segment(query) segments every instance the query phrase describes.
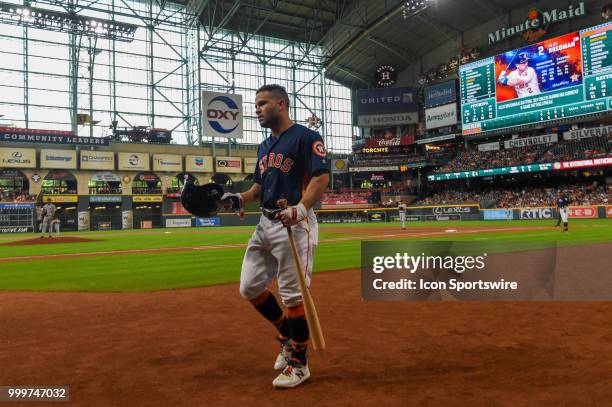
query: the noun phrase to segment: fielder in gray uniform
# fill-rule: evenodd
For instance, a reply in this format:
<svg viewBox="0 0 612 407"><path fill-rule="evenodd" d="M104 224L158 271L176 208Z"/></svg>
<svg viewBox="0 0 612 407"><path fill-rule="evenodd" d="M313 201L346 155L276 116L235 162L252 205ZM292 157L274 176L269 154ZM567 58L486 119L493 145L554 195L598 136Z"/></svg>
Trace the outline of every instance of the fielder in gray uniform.
<svg viewBox="0 0 612 407"><path fill-rule="evenodd" d="M57 210L56 206L52 203L50 198L47 198L47 203L43 207L43 218L42 223L41 238L43 238L48 228L48 237L52 239L53 226L52 222L55 216L56 210Z"/></svg>
<svg viewBox="0 0 612 407"><path fill-rule="evenodd" d="M405 222L406 224L406 211L407 207L405 203L400 199L398 202L398 209L402 230L406 230Z"/></svg>

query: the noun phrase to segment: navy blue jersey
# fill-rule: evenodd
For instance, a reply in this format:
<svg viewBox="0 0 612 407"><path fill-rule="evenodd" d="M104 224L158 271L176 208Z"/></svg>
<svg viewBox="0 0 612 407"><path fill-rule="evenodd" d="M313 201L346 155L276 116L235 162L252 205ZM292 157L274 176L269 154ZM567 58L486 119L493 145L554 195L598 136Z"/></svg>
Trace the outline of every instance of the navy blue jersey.
<svg viewBox="0 0 612 407"><path fill-rule="evenodd" d="M562 208L568 206L570 202L570 200L564 196L560 196L562 197L557 198L557 206L558 208Z"/></svg>
<svg viewBox="0 0 612 407"><path fill-rule="evenodd" d="M277 200L286 198L289 205L295 205L300 202L302 194L312 177L324 172L329 172L326 150L320 134L298 124L294 124L277 137L271 135L258 146L258 159L254 174L254 182L262 186L261 201L262 206L269 209L278 209Z"/></svg>

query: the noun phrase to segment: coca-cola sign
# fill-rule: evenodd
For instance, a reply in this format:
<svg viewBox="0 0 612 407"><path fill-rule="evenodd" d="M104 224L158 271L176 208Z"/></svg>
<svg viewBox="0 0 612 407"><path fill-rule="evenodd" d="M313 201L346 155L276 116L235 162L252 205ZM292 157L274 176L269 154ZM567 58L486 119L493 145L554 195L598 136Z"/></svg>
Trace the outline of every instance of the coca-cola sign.
<svg viewBox="0 0 612 407"><path fill-rule="evenodd" d="M371 138L366 140L366 147L390 147L405 146L409 145L414 144L415 140L415 135L405 135L403 136L396 136L392 138Z"/></svg>

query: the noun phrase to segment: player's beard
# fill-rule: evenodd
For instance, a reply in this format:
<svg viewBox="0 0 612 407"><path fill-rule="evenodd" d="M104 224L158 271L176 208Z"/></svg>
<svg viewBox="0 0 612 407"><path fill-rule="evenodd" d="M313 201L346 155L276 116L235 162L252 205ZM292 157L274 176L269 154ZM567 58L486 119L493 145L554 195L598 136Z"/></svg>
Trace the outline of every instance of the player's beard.
<svg viewBox="0 0 612 407"><path fill-rule="evenodd" d="M276 110L270 112L269 116L267 118L264 114L263 119L263 121L260 121L260 126L263 128L272 128L277 126L280 120L280 116Z"/></svg>

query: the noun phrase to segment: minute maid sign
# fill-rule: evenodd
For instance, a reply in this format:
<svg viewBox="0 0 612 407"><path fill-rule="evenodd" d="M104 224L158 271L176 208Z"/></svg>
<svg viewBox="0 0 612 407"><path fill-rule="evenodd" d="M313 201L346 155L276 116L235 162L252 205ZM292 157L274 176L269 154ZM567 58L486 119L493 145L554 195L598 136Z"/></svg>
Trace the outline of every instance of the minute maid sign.
<svg viewBox="0 0 612 407"><path fill-rule="evenodd" d="M536 9L532 9L525 20L519 24L502 28L488 34L488 44L492 45L520 34L524 36L525 40L531 42L535 41L544 35L548 26L552 23L556 23L570 19L581 17L586 15L585 6L584 2L580 2L577 6L570 5L566 8L557 8L547 11L540 11Z"/></svg>

